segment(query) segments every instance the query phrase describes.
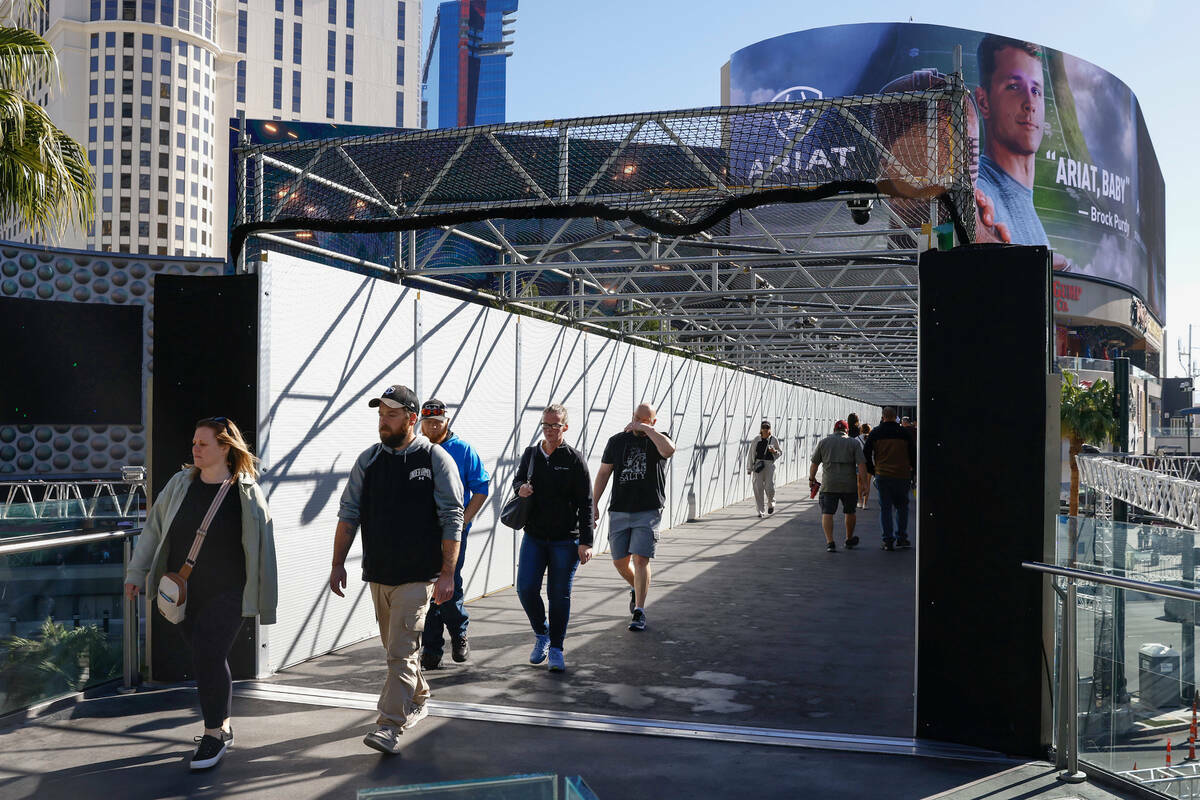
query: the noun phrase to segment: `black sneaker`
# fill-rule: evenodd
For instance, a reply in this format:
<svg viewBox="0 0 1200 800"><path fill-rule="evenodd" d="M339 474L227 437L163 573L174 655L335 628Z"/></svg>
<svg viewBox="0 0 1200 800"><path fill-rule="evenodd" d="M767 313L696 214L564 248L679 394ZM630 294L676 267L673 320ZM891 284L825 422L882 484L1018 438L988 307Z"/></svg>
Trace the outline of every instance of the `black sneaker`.
<svg viewBox="0 0 1200 800"><path fill-rule="evenodd" d="M441 663L443 657L441 653L423 652L421 656L421 667L425 670L436 670L441 668Z"/></svg>
<svg viewBox="0 0 1200 800"><path fill-rule="evenodd" d="M906 537L898 537L896 541L896 549L908 549L912 547L911 541Z"/></svg>
<svg viewBox="0 0 1200 800"><path fill-rule="evenodd" d="M198 745L189 765L191 770L199 770L211 768L221 761L228 748L228 744L232 738L231 734L223 734L220 738L214 737L206 734L200 737L193 739Z"/></svg>
<svg viewBox="0 0 1200 800"><path fill-rule="evenodd" d="M466 661L470 654L470 647L466 636L452 638L452 658L454 662L461 663Z"/></svg>
<svg viewBox="0 0 1200 800"><path fill-rule="evenodd" d="M859 536L852 536L845 541L845 549L852 549L858 545L860 541Z"/></svg>
<svg viewBox="0 0 1200 800"><path fill-rule="evenodd" d="M629 594L629 611L631 615L636 607L636 599L635 590L631 587Z"/></svg>
<svg viewBox="0 0 1200 800"><path fill-rule="evenodd" d="M836 544L833 542L828 542L826 545L826 551L832 553L836 552L837 550Z"/></svg>
<svg viewBox="0 0 1200 800"><path fill-rule="evenodd" d="M768 515L773 515L775 512L775 508L774 504L772 504L768 506L768 510L767 511Z"/></svg>
<svg viewBox="0 0 1200 800"><path fill-rule="evenodd" d="M632 619L628 627L628 630L633 631L644 631L646 627L646 620L644 612L642 609L635 609L632 614Z"/></svg>
<svg viewBox="0 0 1200 800"><path fill-rule="evenodd" d="M894 545L892 540L884 540L882 543L881 549L885 551L894 551L895 549Z"/></svg>

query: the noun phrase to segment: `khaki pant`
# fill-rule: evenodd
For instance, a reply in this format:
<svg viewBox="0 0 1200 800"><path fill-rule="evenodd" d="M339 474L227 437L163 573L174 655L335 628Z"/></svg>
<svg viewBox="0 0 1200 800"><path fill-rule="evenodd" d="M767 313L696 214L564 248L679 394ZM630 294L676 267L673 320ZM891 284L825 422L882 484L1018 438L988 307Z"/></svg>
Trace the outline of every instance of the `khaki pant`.
<svg viewBox="0 0 1200 800"><path fill-rule="evenodd" d="M400 726L414 707L424 705L430 694L429 685L422 674L419 658L421 635L434 588L434 582L420 582L391 586L370 582L372 597L381 638L387 657L387 677L377 705L379 711L378 724Z"/></svg>
<svg viewBox="0 0 1200 800"><path fill-rule="evenodd" d="M765 513L769 505L774 505L775 491L774 475L775 471L775 465L773 461L764 461L764 468L760 471L752 474L752 488L758 512Z"/></svg>

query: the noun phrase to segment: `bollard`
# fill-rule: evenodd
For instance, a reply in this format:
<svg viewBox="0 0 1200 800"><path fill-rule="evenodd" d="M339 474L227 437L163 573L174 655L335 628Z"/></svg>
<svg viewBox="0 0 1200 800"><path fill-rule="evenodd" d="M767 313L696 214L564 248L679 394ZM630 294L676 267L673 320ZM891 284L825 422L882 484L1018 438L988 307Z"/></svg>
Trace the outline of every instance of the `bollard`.
<svg viewBox="0 0 1200 800"><path fill-rule="evenodd" d="M690 489L687 496L688 510L687 522L693 522L697 520L697 498L695 492Z"/></svg>
<svg viewBox="0 0 1200 800"><path fill-rule="evenodd" d="M1169 737L1167 740L1166 753L1166 767L1170 767L1172 763L1171 753L1172 751L1172 745L1171 740Z"/></svg>
<svg viewBox="0 0 1200 800"><path fill-rule="evenodd" d="M106 608L102 614L102 628L105 633L108 633L110 629L110 613Z"/></svg>

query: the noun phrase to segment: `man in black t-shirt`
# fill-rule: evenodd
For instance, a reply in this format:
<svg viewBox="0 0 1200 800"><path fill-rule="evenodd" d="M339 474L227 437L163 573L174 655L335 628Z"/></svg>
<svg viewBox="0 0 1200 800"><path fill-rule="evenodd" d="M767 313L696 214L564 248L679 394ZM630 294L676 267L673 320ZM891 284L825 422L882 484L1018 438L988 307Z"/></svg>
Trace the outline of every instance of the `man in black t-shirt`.
<svg viewBox="0 0 1200 800"><path fill-rule="evenodd" d="M666 499L666 462L676 450L669 437L655 429L656 411L650 404L642 403L636 410L631 421L622 432L610 438L606 446L593 488L593 514L597 524L600 518L599 501L611 476L616 475L610 507L609 541L615 568L630 585L631 631L642 631L646 628L645 608L651 576L650 561L654 556L662 510Z"/></svg>

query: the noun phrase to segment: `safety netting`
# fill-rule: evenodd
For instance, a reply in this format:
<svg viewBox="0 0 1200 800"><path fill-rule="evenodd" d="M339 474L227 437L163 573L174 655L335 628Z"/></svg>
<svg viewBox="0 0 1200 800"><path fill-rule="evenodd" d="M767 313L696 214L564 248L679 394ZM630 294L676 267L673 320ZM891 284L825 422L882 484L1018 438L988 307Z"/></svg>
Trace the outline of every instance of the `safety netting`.
<svg viewBox="0 0 1200 800"><path fill-rule="evenodd" d="M878 195L890 198L898 226L952 225L960 242L974 240L974 203L971 172L978 150L978 132L965 90L954 76L944 85L920 91L640 114L270 143L237 148L237 200L229 254L236 261L250 234L273 231L319 231L344 234L374 234L498 220L627 220L649 231L678 237L708 231L738 210L843 197L860 203Z"/></svg>

